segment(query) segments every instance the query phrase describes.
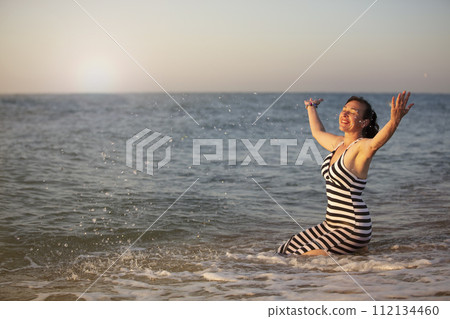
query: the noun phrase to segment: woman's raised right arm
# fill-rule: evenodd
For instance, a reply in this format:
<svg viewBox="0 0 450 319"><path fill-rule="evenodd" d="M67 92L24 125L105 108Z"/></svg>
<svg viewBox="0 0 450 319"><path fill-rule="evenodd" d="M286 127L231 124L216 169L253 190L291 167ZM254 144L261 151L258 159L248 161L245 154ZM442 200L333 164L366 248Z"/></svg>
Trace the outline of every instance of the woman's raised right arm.
<svg viewBox="0 0 450 319"><path fill-rule="evenodd" d="M310 99L304 101L308 112L309 122L312 134L319 144L329 151L333 151L337 144L342 141L343 137L326 132L326 131L317 113L317 108L313 105L318 105L323 99L314 100Z"/></svg>

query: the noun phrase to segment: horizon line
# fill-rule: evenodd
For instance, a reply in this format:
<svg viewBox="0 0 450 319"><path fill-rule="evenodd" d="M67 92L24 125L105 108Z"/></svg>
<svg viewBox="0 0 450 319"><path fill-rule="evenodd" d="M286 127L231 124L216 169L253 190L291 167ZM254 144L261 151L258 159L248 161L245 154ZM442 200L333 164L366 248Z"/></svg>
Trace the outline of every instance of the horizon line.
<svg viewBox="0 0 450 319"><path fill-rule="evenodd" d="M4 92L0 92L0 96L29 95L121 95L144 94L165 94L164 92L158 91L128 91L106 92L92 92L86 91L88 92L10 92L12 93ZM173 91L169 93L180 95L184 94L252 94L256 95L261 94L278 94L283 91L211 91L208 90L204 91ZM400 91L356 91L325 91L319 90L317 91L290 91L285 94L318 94L316 93L325 94L365 94L394 94ZM411 91L412 94L448 95L450 95L450 92L423 92Z"/></svg>

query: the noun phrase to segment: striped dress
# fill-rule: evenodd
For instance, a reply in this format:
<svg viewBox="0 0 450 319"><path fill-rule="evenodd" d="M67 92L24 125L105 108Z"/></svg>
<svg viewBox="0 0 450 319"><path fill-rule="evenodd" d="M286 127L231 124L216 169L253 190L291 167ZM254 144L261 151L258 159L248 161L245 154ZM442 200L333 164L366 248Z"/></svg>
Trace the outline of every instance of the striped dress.
<svg viewBox="0 0 450 319"><path fill-rule="evenodd" d="M319 224L303 231L293 236L285 243L278 248L277 252L281 254L303 254L309 251L317 249L322 249L329 252L339 254L350 254L361 248L367 246L371 238L372 230L372 225L369 211L362 198L362 193L366 184L366 180L358 178L347 169L344 164L344 157L347 151L359 139L351 143L336 162L330 167L330 161L336 150L343 142L336 147L325 159L321 170L322 174L326 181L326 187L328 203L327 207L326 220Z"/></svg>

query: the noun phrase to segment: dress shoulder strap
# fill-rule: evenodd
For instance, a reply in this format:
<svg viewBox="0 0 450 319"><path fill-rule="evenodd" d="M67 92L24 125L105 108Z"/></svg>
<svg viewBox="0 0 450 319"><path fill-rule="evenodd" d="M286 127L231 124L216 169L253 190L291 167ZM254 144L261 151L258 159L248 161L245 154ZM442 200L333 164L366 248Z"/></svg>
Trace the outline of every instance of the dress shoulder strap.
<svg viewBox="0 0 450 319"><path fill-rule="evenodd" d="M348 146L346 149L347 150L354 144L363 138L359 138L357 139L350 144Z"/></svg>
<svg viewBox="0 0 450 319"><path fill-rule="evenodd" d="M335 152L344 142L345 141L341 141L334 149L333 152Z"/></svg>

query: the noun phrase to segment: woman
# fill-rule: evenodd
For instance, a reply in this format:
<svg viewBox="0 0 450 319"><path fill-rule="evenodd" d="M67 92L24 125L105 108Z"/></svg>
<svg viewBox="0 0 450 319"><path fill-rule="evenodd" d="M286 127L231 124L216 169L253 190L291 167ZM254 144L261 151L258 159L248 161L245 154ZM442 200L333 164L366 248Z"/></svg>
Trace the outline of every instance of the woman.
<svg viewBox="0 0 450 319"><path fill-rule="evenodd" d="M366 250L372 234L372 226L369 212L361 196L365 186L371 161L376 152L392 137L402 118L414 104L407 105L410 93L403 92L398 94L397 99L392 96L390 121L378 132L377 117L370 104L362 98L352 96L343 107L339 117L339 129L345 133L343 137L326 132L319 118L316 110L322 99L305 101L305 106L308 111L309 121L313 137L326 149L331 152L325 159L321 170L326 182L326 186L328 202L326 220L318 225L303 231L293 236L285 243L278 248L277 252L281 254L316 255L326 255L330 252L340 254L350 254L360 251Z"/></svg>

